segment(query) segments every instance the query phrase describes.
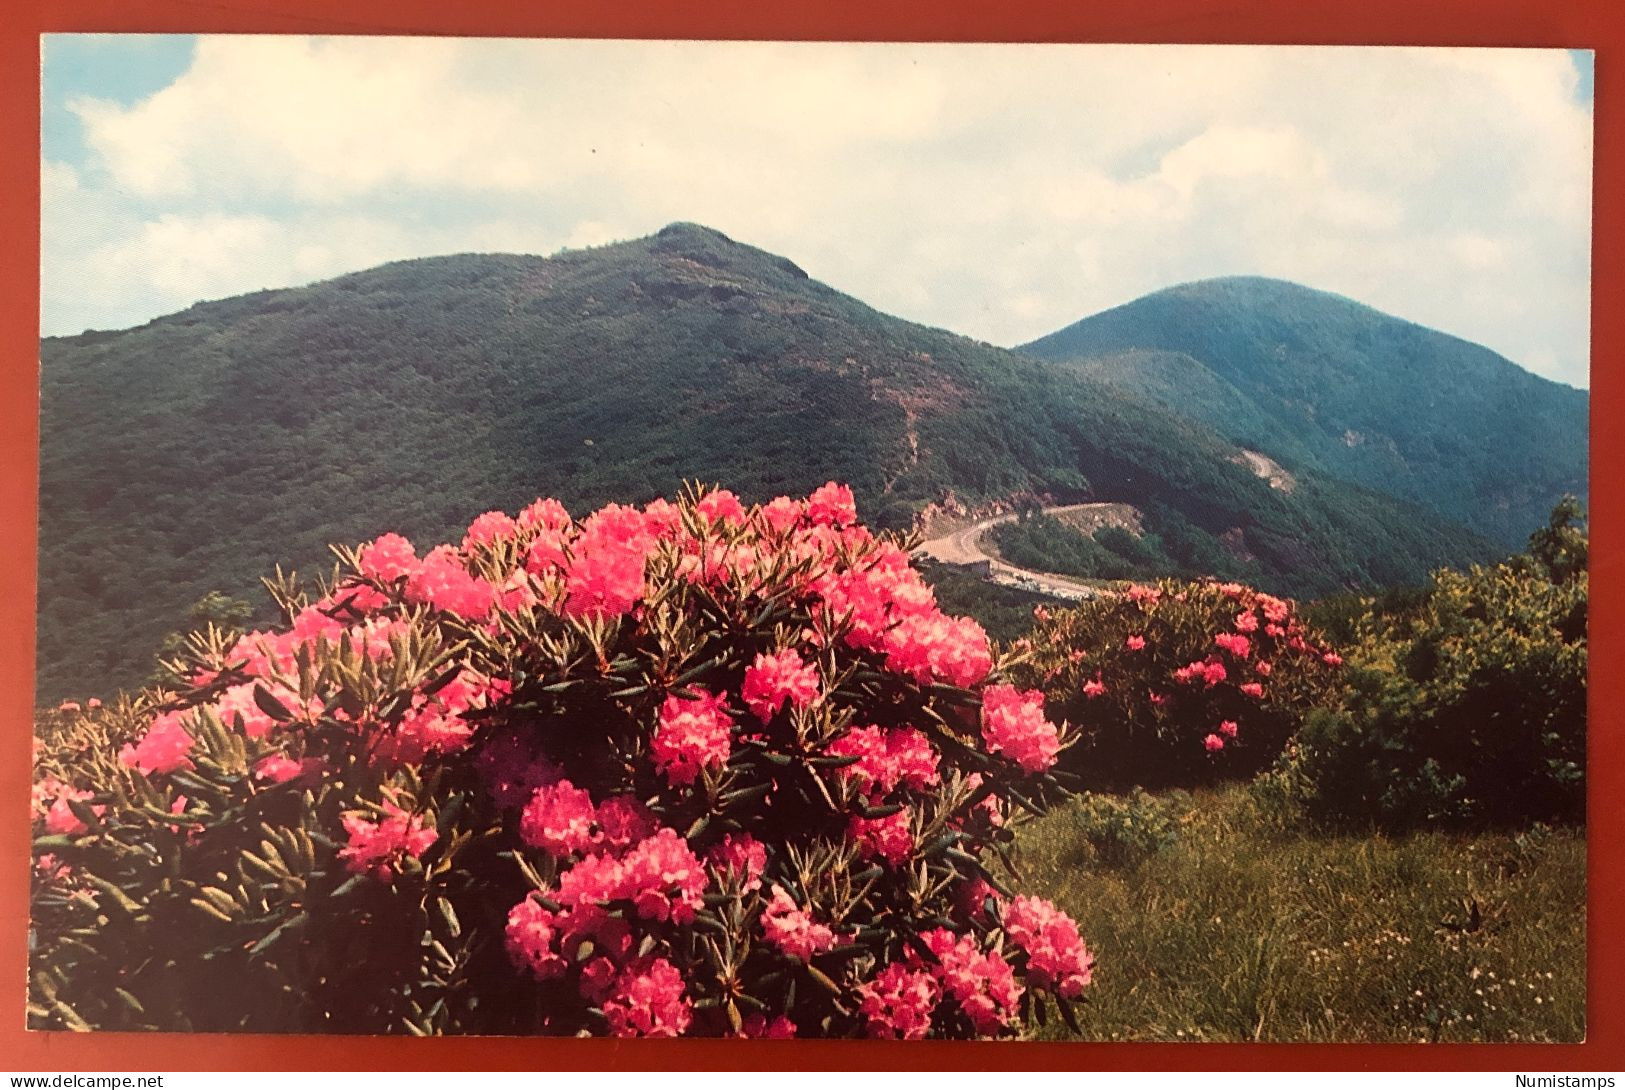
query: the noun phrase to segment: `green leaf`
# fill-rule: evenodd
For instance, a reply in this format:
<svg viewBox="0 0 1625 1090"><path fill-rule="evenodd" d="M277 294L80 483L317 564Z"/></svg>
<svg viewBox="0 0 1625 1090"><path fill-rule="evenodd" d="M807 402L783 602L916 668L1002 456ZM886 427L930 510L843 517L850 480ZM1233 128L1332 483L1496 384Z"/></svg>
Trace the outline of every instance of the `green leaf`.
<svg viewBox="0 0 1625 1090"><path fill-rule="evenodd" d="M280 722L290 722L294 717L293 713L275 697L270 694L262 685L255 685L253 692L253 697L257 706L268 715Z"/></svg>

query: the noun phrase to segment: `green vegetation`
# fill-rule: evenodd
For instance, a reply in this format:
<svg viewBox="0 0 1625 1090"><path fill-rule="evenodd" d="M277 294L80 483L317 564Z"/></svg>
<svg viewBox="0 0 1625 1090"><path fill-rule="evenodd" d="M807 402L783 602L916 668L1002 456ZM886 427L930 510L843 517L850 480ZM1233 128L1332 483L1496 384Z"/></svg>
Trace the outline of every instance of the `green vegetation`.
<svg viewBox="0 0 1625 1090"><path fill-rule="evenodd" d="M1584 822L1588 580L1585 564L1587 545L1578 504L1566 499L1531 539L1530 552L1496 566L1438 572L1421 599L1398 613L1368 612L1348 653L1344 693L1338 707L1309 718L1298 753L1281 774L1298 783L1313 813L1330 820L1406 827L1444 823L1502 824L1541 820Z"/></svg>
<svg viewBox="0 0 1625 1090"><path fill-rule="evenodd" d="M1487 349L1389 316L1344 298L1276 280L1236 276L1176 286L1083 320L1026 346L1022 350L1050 361L1070 361L1076 372L1110 383L1171 411L1202 421L1236 443L1271 456L1292 470L1314 469L1425 505L1511 547L1565 491L1585 495L1588 463L1588 394L1528 373Z"/></svg>
<svg viewBox="0 0 1625 1090"><path fill-rule="evenodd" d="M644 240L554 256L464 255L396 263L308 287L208 302L130 330L43 341L39 689L42 701L139 682L176 619L208 590L248 597L278 561L306 571L329 566L328 541L359 541L393 529L417 540L443 539L479 513L551 493L576 509L675 494L684 480L725 481L748 501L807 491L831 478L850 482L871 522L895 528L949 493L972 503L1027 494L1136 503L1176 563L1300 596L1421 579L1432 566L1494 557L1490 544L1428 512L1305 470L1288 496L1235 463L1236 447L1208 424L1180 418L1103 380L887 316L811 280L791 262L682 223Z"/></svg>
<svg viewBox="0 0 1625 1090"><path fill-rule="evenodd" d="M1106 579L1150 578L1176 570L1176 564L1166 553L1156 535L1137 536L1121 527L1107 526L1091 535L1042 513L1025 512L1018 519L995 526L989 531L1001 557L1017 567L1080 577Z"/></svg>
<svg viewBox="0 0 1625 1090"><path fill-rule="evenodd" d="M951 615L973 617L994 640L1007 645L1026 635L1032 627L1035 608L1056 606L1057 600L1044 595L989 582L958 567L926 561L919 564L922 577L932 587L941 610Z"/></svg>
<svg viewBox="0 0 1625 1090"><path fill-rule="evenodd" d="M1023 830L1018 863L1029 883L1074 917L1098 960L1081 1034L1091 1040L1446 1041L1578 1041L1585 1035L1586 934L1585 845L1579 832L1536 827L1519 832L1461 835L1426 830L1400 836L1324 835L1296 823L1283 826L1247 785L1161 796L1177 817L1177 835L1135 866L1107 865L1096 859L1077 831L1088 802L1060 810ZM1043 1035L1067 1038L1067 1028L1052 1020Z"/></svg>

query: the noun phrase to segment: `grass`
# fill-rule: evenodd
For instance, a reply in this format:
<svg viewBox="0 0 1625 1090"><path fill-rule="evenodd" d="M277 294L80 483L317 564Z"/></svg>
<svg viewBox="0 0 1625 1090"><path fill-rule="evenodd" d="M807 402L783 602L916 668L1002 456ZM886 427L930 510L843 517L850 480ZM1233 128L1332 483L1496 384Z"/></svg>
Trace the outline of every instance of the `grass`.
<svg viewBox="0 0 1625 1090"><path fill-rule="evenodd" d="M1135 861L1106 865L1088 843L1091 819L1082 804L1059 810L1025 828L1022 841L1022 887L1050 898L1074 917L1098 961L1080 1023L1086 1039L1173 1041L1578 1041L1585 1035L1585 845L1582 832L1539 827L1520 833L1463 835L1423 832L1393 837L1320 834L1283 817L1247 786L1163 798L1178 813L1174 840ZM1052 1019L1041 1036L1063 1038L1068 1031Z"/></svg>

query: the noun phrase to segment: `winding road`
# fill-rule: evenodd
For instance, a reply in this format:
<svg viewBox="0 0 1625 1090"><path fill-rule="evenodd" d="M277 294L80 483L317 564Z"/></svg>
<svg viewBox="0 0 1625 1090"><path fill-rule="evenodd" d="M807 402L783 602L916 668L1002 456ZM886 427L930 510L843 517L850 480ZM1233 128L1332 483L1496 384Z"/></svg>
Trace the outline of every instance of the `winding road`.
<svg viewBox="0 0 1625 1090"><path fill-rule="evenodd" d="M953 565L968 566L985 566L985 579L995 583L1075 601L1097 597L1098 589L1069 577L1015 567L986 552L980 541L989 528L1015 519L1017 514L1013 512L981 520L961 529L922 542L914 551L914 555ZM1043 508L1043 514L1058 517L1084 512L1104 512L1110 509L1119 509L1124 505L1108 503L1090 503Z"/></svg>

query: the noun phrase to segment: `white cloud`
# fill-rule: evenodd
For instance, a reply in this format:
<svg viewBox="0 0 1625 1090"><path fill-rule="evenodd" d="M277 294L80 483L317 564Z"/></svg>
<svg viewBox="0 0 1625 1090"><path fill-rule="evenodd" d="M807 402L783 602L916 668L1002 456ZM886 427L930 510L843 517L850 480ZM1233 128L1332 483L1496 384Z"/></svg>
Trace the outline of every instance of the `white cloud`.
<svg viewBox="0 0 1625 1090"><path fill-rule="evenodd" d="M1300 280L1473 339L1567 382L1587 381L1591 114L1575 97L1576 71L1563 51L1205 47L953 46L325 39L202 38L191 70L156 95L128 107L90 98L73 103L94 161L71 179L48 163L45 270L47 331L143 319L203 297L320 277L393 257L466 249L548 250L646 233L673 219L697 220L792 258L816 276L885 310L999 343L1021 342L1152 289L1203 276L1248 272Z"/></svg>

